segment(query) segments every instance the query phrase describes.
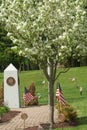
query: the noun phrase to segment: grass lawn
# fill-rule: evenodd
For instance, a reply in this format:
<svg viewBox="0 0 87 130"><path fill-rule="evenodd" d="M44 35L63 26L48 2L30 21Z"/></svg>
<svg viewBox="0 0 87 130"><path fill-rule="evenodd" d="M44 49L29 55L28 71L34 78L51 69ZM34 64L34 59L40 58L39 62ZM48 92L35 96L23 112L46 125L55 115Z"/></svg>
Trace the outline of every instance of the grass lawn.
<svg viewBox="0 0 87 130"><path fill-rule="evenodd" d="M62 130L86 130L87 128L87 67L80 67L76 68L71 68L67 73L61 74L58 80L59 81L65 98L67 102L71 104L76 110L78 114L78 121L80 122L79 125L73 128L65 128ZM38 95L39 99L39 104L47 104L48 102L48 84L44 76L43 72L39 70L34 70L36 71L27 71L21 72L19 73L20 83L20 93L21 101L21 105L23 105L22 94L23 96L24 86L29 87L30 83L33 82L35 83L36 89L36 95ZM83 89L83 92L82 97L79 92L79 89L80 85ZM0 82L2 85L3 77L3 73L0 73ZM55 83L54 90L54 95L56 91L56 85ZM41 83L45 80L46 81L45 85L44 85ZM75 81L72 81L72 78L75 78ZM55 100L55 105L56 103L56 98ZM62 129L57 129L60 130Z"/></svg>

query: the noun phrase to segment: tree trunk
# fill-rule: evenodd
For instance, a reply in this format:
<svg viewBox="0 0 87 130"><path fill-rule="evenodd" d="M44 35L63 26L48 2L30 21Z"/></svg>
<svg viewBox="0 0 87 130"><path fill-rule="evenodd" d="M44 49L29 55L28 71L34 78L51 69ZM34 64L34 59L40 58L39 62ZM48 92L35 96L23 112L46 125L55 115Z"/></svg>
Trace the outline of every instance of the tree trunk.
<svg viewBox="0 0 87 130"><path fill-rule="evenodd" d="M51 81L49 81L49 89L48 87L49 91L49 103L50 115L49 114L50 127L51 129L53 127L54 119L54 83Z"/></svg>

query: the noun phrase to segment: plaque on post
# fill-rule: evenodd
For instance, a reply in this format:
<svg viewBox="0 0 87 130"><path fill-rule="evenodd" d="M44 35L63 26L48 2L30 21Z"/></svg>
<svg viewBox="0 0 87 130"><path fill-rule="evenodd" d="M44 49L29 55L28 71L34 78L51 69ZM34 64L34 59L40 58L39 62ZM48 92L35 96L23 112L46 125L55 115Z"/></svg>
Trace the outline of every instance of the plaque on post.
<svg viewBox="0 0 87 130"><path fill-rule="evenodd" d="M18 70L12 65L14 64L10 64L4 71L4 103L6 103L7 104L9 108L19 108L20 106L20 102L19 87L19 82L18 78L19 80L18 74Z"/></svg>

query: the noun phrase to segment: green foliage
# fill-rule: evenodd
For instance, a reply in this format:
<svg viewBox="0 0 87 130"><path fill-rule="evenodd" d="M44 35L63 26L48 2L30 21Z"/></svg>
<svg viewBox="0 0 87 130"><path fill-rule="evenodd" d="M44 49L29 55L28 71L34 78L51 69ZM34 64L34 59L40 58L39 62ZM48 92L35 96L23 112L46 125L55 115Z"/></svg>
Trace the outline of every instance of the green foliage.
<svg viewBox="0 0 87 130"><path fill-rule="evenodd" d="M0 71L1 71L5 70L3 69L6 68L9 63L14 63L14 65L17 65L17 56L15 53L14 55L14 51L13 53L11 49L12 43L12 41L10 39L7 35L7 31L5 29L5 25L0 22Z"/></svg>
<svg viewBox="0 0 87 130"><path fill-rule="evenodd" d="M9 112L10 110L11 109L7 106L4 106L5 112Z"/></svg>
<svg viewBox="0 0 87 130"><path fill-rule="evenodd" d="M4 115L2 114L5 113L6 113L10 111L10 108L6 106L1 106L0 109L0 116Z"/></svg>
<svg viewBox="0 0 87 130"><path fill-rule="evenodd" d="M8 36L7 37L7 32L5 28L5 25L0 22L0 40L1 48L0 49L2 49L3 52L3 48L4 49L7 47L11 47L12 46L12 42ZM0 50L0 51L1 51L1 50Z"/></svg>

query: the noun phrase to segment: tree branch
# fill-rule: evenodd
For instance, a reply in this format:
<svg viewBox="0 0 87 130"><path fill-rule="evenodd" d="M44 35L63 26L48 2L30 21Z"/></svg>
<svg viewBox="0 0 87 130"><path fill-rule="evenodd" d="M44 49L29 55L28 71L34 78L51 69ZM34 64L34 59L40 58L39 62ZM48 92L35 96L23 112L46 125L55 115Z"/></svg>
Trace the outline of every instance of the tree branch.
<svg viewBox="0 0 87 130"><path fill-rule="evenodd" d="M57 78L61 75L59 74L65 73L71 68L65 68L65 70L59 72L56 77L55 80L57 80Z"/></svg>

